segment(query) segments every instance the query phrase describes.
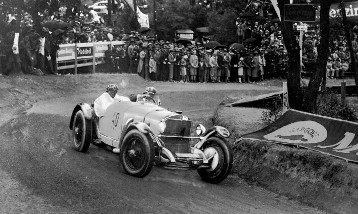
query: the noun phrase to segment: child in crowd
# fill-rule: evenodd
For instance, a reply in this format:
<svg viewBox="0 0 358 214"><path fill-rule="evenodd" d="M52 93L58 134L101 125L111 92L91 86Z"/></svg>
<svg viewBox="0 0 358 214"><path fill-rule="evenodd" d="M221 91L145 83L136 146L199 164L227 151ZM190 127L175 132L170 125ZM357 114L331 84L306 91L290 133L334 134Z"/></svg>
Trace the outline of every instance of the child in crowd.
<svg viewBox="0 0 358 214"><path fill-rule="evenodd" d="M332 64L332 59L333 58L329 57L327 62L326 69L326 74L327 78L332 78L332 76L334 73L333 66L332 68L333 62Z"/></svg>
<svg viewBox="0 0 358 214"><path fill-rule="evenodd" d="M197 70L199 77L200 84L201 83L203 83L205 79L204 80L205 68L204 57L202 54L199 58L198 68Z"/></svg>
<svg viewBox="0 0 358 214"><path fill-rule="evenodd" d="M244 68L245 66L247 67L246 63L244 62L244 58L242 57L240 57L237 67L238 67L238 83L242 83L243 79L244 72Z"/></svg>
<svg viewBox="0 0 358 214"><path fill-rule="evenodd" d="M333 64L332 66L334 71L332 75L336 78L340 77L339 76L340 71L341 73L341 65L340 58L337 58Z"/></svg>
<svg viewBox="0 0 358 214"><path fill-rule="evenodd" d="M186 77L187 73L186 70L187 64L187 60L188 56L185 54L184 54L181 59L180 64L180 71L181 81L179 82L184 82L186 81Z"/></svg>

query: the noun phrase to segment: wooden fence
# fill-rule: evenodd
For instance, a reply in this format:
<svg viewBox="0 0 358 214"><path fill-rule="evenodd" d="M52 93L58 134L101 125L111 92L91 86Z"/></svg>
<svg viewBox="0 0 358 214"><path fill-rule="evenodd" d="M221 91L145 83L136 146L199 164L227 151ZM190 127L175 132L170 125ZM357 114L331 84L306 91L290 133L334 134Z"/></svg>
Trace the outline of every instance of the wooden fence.
<svg viewBox="0 0 358 214"><path fill-rule="evenodd" d="M60 45L57 55L56 62L57 70L68 69L74 68L74 73L77 74L77 69L80 67L89 66L93 66L92 72L95 73L96 65L104 63L105 52L111 47L120 46L126 44L122 41L113 41L111 42L102 42L86 43L82 43L64 44Z"/></svg>

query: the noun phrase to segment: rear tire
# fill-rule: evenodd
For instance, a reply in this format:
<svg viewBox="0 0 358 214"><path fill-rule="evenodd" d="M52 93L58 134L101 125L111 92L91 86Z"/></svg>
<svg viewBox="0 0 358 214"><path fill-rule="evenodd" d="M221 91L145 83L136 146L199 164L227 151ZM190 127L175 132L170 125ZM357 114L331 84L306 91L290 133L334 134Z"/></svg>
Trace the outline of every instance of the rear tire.
<svg viewBox="0 0 358 214"><path fill-rule="evenodd" d="M120 159L123 168L126 173L133 176L142 178L149 174L153 166L154 160L154 146L152 141L148 140L148 136L137 130L133 129L126 134L123 141L120 151Z"/></svg>
<svg viewBox="0 0 358 214"><path fill-rule="evenodd" d="M204 154L208 157L213 156L209 161L210 168L199 168L198 173L204 181L215 184L219 183L225 179L229 174L231 170L233 161L233 156L231 147L227 143L226 141L220 138L216 137L211 137L204 143L203 148Z"/></svg>
<svg viewBox="0 0 358 214"><path fill-rule="evenodd" d="M74 117L73 126L72 131L73 129L73 140L75 149L80 152L87 152L88 149L92 140L91 125L91 121L85 118L84 114L82 110L78 110L80 111L77 111Z"/></svg>

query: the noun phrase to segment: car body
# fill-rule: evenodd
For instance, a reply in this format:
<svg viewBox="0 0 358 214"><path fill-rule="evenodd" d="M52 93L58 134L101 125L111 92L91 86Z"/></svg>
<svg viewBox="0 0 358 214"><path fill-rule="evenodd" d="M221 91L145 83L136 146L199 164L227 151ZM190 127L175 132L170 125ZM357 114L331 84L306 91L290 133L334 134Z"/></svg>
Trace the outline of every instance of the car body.
<svg viewBox="0 0 358 214"><path fill-rule="evenodd" d="M73 133L73 140L76 150L82 152L86 152L89 147L90 143L98 144L104 144L111 148L114 152L119 153L120 158L124 171L129 174L138 177L145 177L150 171L154 163L159 166L176 167L184 167L197 169L199 174L203 180L212 183L218 183L225 179L231 170L233 157L231 148L227 140L229 133L225 128L219 126L215 126L207 130L201 125L198 126L196 131L199 136L190 137L192 123L190 119L179 112L172 112L152 102L142 100L137 102L127 101L115 102L106 109L103 117L96 119L92 105L84 103L77 104L72 113L70 124L70 128ZM192 147L191 140L197 140L199 141Z"/></svg>

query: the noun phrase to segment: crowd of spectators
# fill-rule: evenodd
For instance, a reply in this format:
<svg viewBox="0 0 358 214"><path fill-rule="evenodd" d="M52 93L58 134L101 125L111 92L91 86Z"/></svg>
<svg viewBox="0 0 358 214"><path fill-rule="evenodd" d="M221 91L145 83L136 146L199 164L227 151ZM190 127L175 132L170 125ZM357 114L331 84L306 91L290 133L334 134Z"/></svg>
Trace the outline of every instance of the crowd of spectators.
<svg viewBox="0 0 358 214"><path fill-rule="evenodd" d="M285 78L287 70L287 52L284 47L282 40L282 34L277 23L271 23L239 19L237 20L238 34L239 37L238 42L239 46L232 45L226 46L220 45L216 47L211 47L206 43L191 43L173 42L151 39L134 32L127 37L126 45L118 46L106 52L106 63L116 72L122 72L137 73L144 78L149 80L158 81L197 82L235 82L239 83L250 82L256 82L272 78Z"/></svg>

